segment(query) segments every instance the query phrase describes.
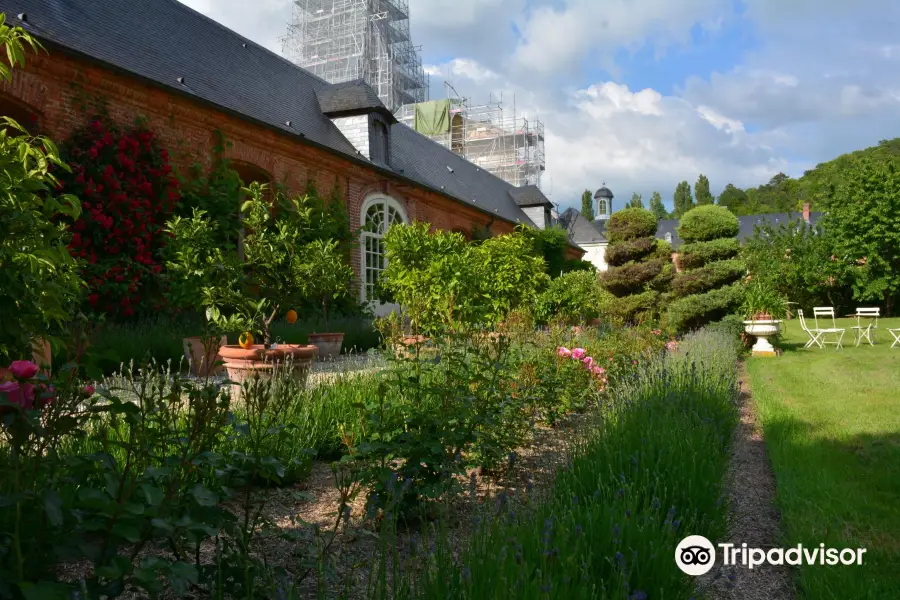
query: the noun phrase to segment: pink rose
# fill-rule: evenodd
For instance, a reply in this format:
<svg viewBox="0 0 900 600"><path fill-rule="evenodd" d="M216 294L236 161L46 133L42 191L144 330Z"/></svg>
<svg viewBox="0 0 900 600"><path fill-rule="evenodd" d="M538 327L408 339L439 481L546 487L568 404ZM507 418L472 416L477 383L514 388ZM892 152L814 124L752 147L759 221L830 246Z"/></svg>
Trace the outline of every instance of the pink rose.
<svg viewBox="0 0 900 600"><path fill-rule="evenodd" d="M602 375L604 371L602 368L595 366L593 367L592 367L591 371L593 375L598 377Z"/></svg>
<svg viewBox="0 0 900 600"><path fill-rule="evenodd" d="M82 395L87 398L89 398L93 396L95 392L95 389L93 385L87 384L82 389Z"/></svg>
<svg viewBox="0 0 900 600"><path fill-rule="evenodd" d="M20 360L12 362L9 368L13 374L14 377L19 380L25 380L33 378L38 373L39 369L38 365L30 361Z"/></svg>
<svg viewBox="0 0 900 600"><path fill-rule="evenodd" d="M597 366L597 367L594 368L596 369L598 374L601 375L606 373L605 369L602 367Z"/></svg>
<svg viewBox="0 0 900 600"><path fill-rule="evenodd" d="M0 383L0 397L4 397L6 401L13 404L20 405L22 400L20 384L15 381L9 381Z"/></svg>
<svg viewBox="0 0 900 600"><path fill-rule="evenodd" d="M591 357L587 357L582 360L585 367L589 370L593 368L594 364L594 359Z"/></svg>
<svg viewBox="0 0 900 600"><path fill-rule="evenodd" d="M575 348L571 353L572 358L579 361L583 360L586 355L586 351L582 348Z"/></svg>
<svg viewBox="0 0 900 600"><path fill-rule="evenodd" d="M558 350L558 355L561 357L567 358L571 357L572 353L572 351L564 347L559 347Z"/></svg>

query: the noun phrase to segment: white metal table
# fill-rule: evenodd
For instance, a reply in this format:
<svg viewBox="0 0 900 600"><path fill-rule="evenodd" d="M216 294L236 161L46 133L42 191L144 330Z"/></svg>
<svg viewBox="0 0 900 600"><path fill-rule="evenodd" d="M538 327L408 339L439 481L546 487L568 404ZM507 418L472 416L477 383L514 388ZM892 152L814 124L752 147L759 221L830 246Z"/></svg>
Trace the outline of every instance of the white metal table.
<svg viewBox="0 0 900 600"><path fill-rule="evenodd" d="M863 310L857 309L856 313L847 315L847 318L856 318L856 326L852 327L856 336L856 341L855 346L859 346L863 339L867 340L869 344L874 346L874 342L871 337L871 333L873 326L877 327L877 319L880 317L878 309L868 310ZM862 325L863 319L868 320L868 325Z"/></svg>

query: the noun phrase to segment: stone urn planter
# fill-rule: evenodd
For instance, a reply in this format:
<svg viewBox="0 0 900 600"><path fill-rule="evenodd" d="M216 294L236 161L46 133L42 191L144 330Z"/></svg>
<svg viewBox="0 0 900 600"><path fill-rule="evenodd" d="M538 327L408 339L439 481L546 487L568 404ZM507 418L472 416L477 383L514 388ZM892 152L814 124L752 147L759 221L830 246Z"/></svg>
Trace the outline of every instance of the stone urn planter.
<svg viewBox="0 0 900 600"><path fill-rule="evenodd" d="M344 333L310 333L308 337L308 343L318 348L318 356L320 360L335 359L340 355L344 337Z"/></svg>
<svg viewBox="0 0 900 600"><path fill-rule="evenodd" d="M767 339L780 333L782 321L770 319L754 319L745 321L744 320L745 332L750 335L755 336L757 340L752 349L752 356L776 356L776 350Z"/></svg>
<svg viewBox="0 0 900 600"><path fill-rule="evenodd" d="M218 351L219 349L227 344L227 337L222 335L215 349L210 348L210 352L205 354L205 346L202 337L197 336L193 337L188 337L183 339L183 349L185 358L189 361L191 374L197 377L204 377L208 375L216 375L221 374L224 370L223 365L219 364L222 359Z"/></svg>

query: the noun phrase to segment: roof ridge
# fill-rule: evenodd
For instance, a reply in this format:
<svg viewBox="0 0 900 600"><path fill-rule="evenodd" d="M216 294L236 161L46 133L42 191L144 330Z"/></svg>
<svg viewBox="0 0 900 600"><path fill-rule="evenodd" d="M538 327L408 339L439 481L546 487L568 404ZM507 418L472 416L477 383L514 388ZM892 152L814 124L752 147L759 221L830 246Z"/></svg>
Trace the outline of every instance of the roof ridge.
<svg viewBox="0 0 900 600"><path fill-rule="evenodd" d="M179 9L188 11L219 28L238 38L246 43L251 44L257 49L272 55L287 64L293 67L298 71L306 76L326 85L334 85L281 55L271 50L223 24L191 7L178 0L163 0L175 6Z"/></svg>

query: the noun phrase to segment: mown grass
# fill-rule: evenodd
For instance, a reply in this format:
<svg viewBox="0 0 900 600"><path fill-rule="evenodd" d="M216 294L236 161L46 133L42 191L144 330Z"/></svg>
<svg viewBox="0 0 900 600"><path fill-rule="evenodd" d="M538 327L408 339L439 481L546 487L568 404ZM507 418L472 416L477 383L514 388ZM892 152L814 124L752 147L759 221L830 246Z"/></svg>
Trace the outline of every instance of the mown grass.
<svg viewBox="0 0 900 600"><path fill-rule="evenodd" d="M900 406L900 348L891 349L887 327L900 328L900 319L881 320L874 336L877 345L854 347L850 319L843 319L837 326L847 328L844 350L836 351L834 347L802 349L807 339L796 320L789 322L782 343L784 355L778 358L752 358L747 361L750 387L763 425L766 446L775 471L778 503L782 512L785 546L801 544L812 546L867 548L863 566L800 566L797 579L799 597L818 600L839 599L884 599L900 597Z"/></svg>
<svg viewBox="0 0 900 600"><path fill-rule="evenodd" d="M409 598L569 598L690 598L695 583L678 569L673 558L676 545L685 535L696 534L721 540L726 528L723 484L728 462L728 445L736 419L735 401L737 396L736 353L732 340L726 335L703 332L684 341L681 354L649 361L634 377L615 386L612 402L602 410L592 434L578 446L566 468L560 472L548 496L515 513L500 496L457 559L439 542L432 551L431 566L421 577L406 583ZM374 597L403 597L384 588L375 591Z"/></svg>

